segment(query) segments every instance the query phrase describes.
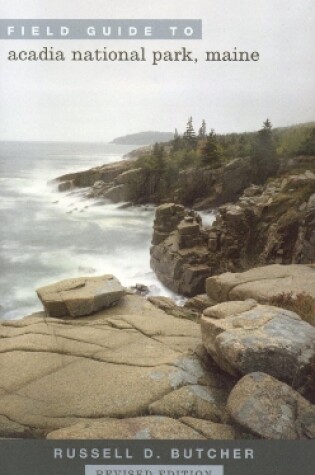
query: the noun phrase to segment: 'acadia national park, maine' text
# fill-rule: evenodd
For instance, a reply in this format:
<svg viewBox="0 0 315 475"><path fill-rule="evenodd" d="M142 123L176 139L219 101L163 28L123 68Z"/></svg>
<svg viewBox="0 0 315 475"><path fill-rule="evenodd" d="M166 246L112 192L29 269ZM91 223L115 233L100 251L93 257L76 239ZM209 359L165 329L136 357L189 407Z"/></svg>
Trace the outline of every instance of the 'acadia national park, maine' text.
<svg viewBox="0 0 315 475"><path fill-rule="evenodd" d="M132 50L108 50L107 46L102 49L90 50L72 50L67 58L64 51L45 46L40 50L25 50L17 51L13 50L9 51L7 60L12 61L64 61L68 60L76 62L146 62L148 53L144 47ZM256 51L239 50L235 46L232 50L222 51L217 50L205 51L203 61L210 62L244 62L259 61L260 57L260 53ZM154 50L149 52L151 64L155 66L162 62L188 62L197 63L199 59L192 50L185 47L181 47L175 50Z"/></svg>

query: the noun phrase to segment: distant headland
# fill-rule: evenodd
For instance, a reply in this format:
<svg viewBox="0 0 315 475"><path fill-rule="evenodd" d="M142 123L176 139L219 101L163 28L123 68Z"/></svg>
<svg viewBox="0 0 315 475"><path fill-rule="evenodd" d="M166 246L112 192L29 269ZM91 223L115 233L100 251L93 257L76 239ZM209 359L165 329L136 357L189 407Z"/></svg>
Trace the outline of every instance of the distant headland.
<svg viewBox="0 0 315 475"><path fill-rule="evenodd" d="M157 142L168 142L174 138L174 132L146 131L145 132L141 132L127 135L119 137L114 139L111 143L117 144L128 145L149 145L153 144Z"/></svg>

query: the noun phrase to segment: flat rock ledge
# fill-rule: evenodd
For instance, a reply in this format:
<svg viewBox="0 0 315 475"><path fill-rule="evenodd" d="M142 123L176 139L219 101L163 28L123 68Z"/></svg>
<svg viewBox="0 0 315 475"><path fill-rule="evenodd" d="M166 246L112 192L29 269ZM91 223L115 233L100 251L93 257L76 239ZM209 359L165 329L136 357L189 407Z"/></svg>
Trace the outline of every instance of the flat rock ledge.
<svg viewBox="0 0 315 475"><path fill-rule="evenodd" d="M0 330L0 438L131 438L156 439L179 438L188 439L221 438L235 438L239 433L230 420L226 408L227 398L235 382L234 378L225 374L214 364L207 368L203 365L200 324L184 319L179 319L167 314L142 297L127 294L114 306L100 311L88 317L78 317L74 319L49 318L42 312L20 320L1 322Z"/></svg>
<svg viewBox="0 0 315 475"><path fill-rule="evenodd" d="M244 272L238 273L227 272L217 276L212 276L206 280L206 291L209 298L217 303L229 301L234 301L250 299L254 299L262 304L274 305L294 311L310 324L315 325L315 264L303 265L305 264L296 264L286 265L274 264L266 266L254 268Z"/></svg>
<svg viewBox="0 0 315 475"><path fill-rule="evenodd" d="M104 275L99 277L83 277L64 280L38 289L36 291L39 298L43 304L47 314L50 317L76 317L89 315L107 307L114 305L125 293L124 289L118 280L112 275Z"/></svg>

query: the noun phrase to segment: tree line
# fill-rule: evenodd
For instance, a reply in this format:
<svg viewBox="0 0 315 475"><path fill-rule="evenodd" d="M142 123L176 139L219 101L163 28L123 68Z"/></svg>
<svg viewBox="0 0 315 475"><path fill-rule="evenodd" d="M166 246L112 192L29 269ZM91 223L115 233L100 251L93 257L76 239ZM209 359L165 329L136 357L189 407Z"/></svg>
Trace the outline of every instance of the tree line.
<svg viewBox="0 0 315 475"><path fill-rule="evenodd" d="M315 128L298 128L277 129L273 130L270 119L266 119L259 131L255 133L232 134L218 135L212 127L208 133L206 121L204 119L196 133L192 117L188 118L184 134L179 134L175 128L174 138L170 142L155 144L150 155L138 159L138 166L155 171L158 177L162 177L166 187L174 184L181 170L189 168L219 168L234 158L248 157L251 164L255 183L264 183L268 177L273 175L277 172L279 157L285 155L284 149L291 147L291 151L288 155L297 154L315 155ZM296 137L291 145L292 137Z"/></svg>

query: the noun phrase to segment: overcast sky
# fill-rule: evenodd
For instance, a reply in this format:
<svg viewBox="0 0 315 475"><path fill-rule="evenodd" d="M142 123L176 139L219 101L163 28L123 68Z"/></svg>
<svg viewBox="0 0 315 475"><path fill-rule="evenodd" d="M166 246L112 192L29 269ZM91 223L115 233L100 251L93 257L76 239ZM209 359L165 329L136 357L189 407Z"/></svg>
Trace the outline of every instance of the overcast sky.
<svg viewBox="0 0 315 475"><path fill-rule="evenodd" d="M120 135L147 130L173 131L176 126L182 132L189 116L193 116L195 127L199 127L202 119L219 133L234 131L257 130L268 116L276 127L315 120L315 46L314 35L315 13L314 0L219 0L158 0L1 0L0 18L174 18L199 18L203 20L203 40L187 41L62 40L0 41L0 140L37 140L106 141ZM6 59L9 50L39 50L44 46L53 46L56 50L63 49L66 53L73 49L90 50L107 48L133 50L145 45L149 58L151 49L173 50L182 46L192 49L200 59L198 63L166 63L154 67L149 63L78 63L10 62ZM248 63L202 62L206 50L232 50L235 48L260 52L261 61Z"/></svg>

